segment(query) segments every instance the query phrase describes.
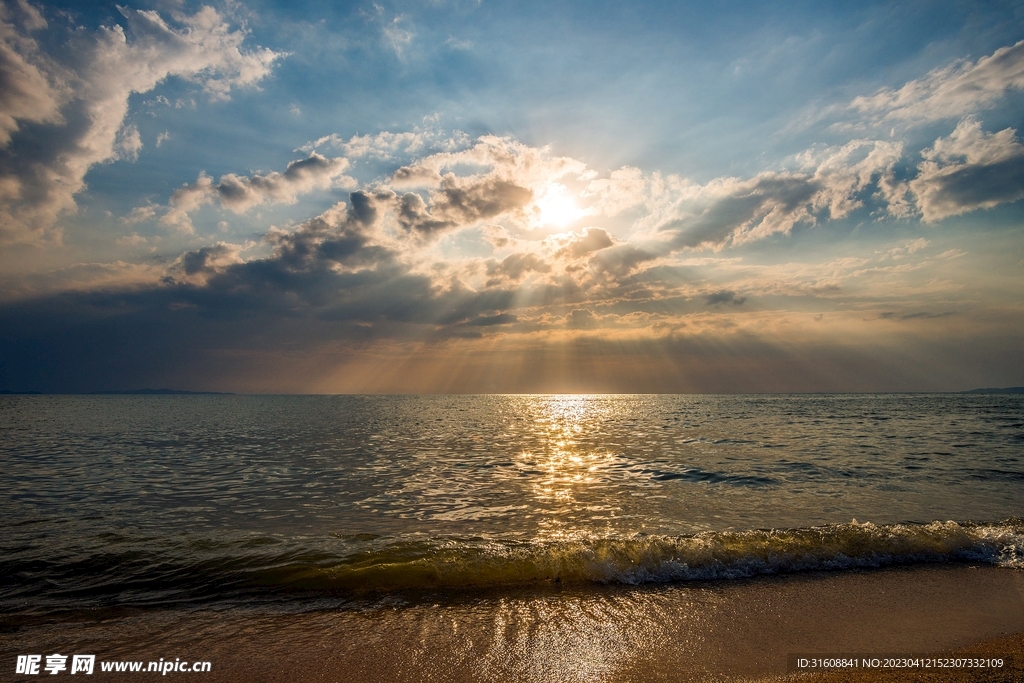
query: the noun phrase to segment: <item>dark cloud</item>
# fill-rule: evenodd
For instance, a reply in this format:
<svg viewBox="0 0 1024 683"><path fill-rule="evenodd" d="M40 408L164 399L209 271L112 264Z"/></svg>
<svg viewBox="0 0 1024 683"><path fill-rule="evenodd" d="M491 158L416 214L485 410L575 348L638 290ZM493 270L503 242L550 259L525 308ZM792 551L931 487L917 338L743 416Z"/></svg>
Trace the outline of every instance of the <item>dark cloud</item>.
<svg viewBox="0 0 1024 683"><path fill-rule="evenodd" d="M1017 138L1015 129L1007 128L996 133L984 132L978 120L969 117L962 120L950 136L937 139L932 147L921 151L925 161L918 166L919 174L908 185L915 195L924 220L929 222L983 208L989 208L1024 198L1024 147Z"/></svg>
<svg viewBox="0 0 1024 683"><path fill-rule="evenodd" d="M364 226L370 226L376 223L380 215L382 209L386 209L394 199L395 195L389 191L371 192L361 190L350 193L351 215L355 221Z"/></svg>
<svg viewBox="0 0 1024 683"><path fill-rule="evenodd" d="M992 207L1002 203L1014 202L1024 198L1024 155L990 164L967 165L951 172L922 178L913 184L921 198L922 208L930 215L956 215L980 208Z"/></svg>
<svg viewBox="0 0 1024 683"><path fill-rule="evenodd" d="M587 309L575 309L565 316L566 326L571 329L592 329L598 326L599 322L598 318L594 313Z"/></svg>
<svg viewBox="0 0 1024 683"><path fill-rule="evenodd" d="M398 215L400 224L407 230L425 234L430 234L442 231L456 226L458 222L442 217L433 217L426 203L421 196L415 193L406 193L400 200Z"/></svg>
<svg viewBox="0 0 1024 683"><path fill-rule="evenodd" d="M255 175L248 177L231 174L222 177L215 189L219 196L222 205L229 208L243 210L266 201L278 201L289 202L294 201L297 194L318 187L326 187L349 166L348 160L343 158L327 158L314 152L308 158L289 162L284 173L271 172L265 175Z"/></svg>
<svg viewBox="0 0 1024 683"><path fill-rule="evenodd" d="M440 189L431 193L429 206L419 194L408 193L401 198L399 209L399 222L408 231L428 235L452 228L469 225L482 220L490 219L521 208L532 200L532 191L511 181L495 177L461 179L450 173L442 177Z"/></svg>
<svg viewBox="0 0 1024 683"><path fill-rule="evenodd" d="M746 298L742 296L738 296L735 291L723 289L709 294L705 297L705 301L708 306L714 306L725 303L730 303L734 305L741 305L745 302Z"/></svg>
<svg viewBox="0 0 1024 683"><path fill-rule="evenodd" d="M221 244L201 248L195 251L185 253L180 258L177 264L185 275L194 275L202 273L214 273L217 264L225 259L233 257L237 252L226 245Z"/></svg>
<svg viewBox="0 0 1024 683"><path fill-rule="evenodd" d="M441 181L441 176L433 169L429 169L418 165L416 166L405 166L401 167L392 175L390 184L396 187L410 188L421 187L436 187Z"/></svg>
<svg viewBox="0 0 1024 683"><path fill-rule="evenodd" d="M470 326L481 327L485 327L512 324L518 321L517 316L508 313L491 316L483 316L470 321L466 324Z"/></svg>
<svg viewBox="0 0 1024 683"><path fill-rule="evenodd" d="M629 244L619 244L602 250L589 260L592 267L598 272L618 278L625 277L644 263L656 259L657 255Z"/></svg>
<svg viewBox="0 0 1024 683"><path fill-rule="evenodd" d="M918 312L902 315L901 319L907 320L920 319L924 318L927 319L942 318L954 315L954 313L950 311L935 313L925 312Z"/></svg>
<svg viewBox="0 0 1024 683"><path fill-rule="evenodd" d="M183 384L173 381L173 369L211 361L221 353L316 353L326 345L351 349L382 340L403 340L479 334L478 329L517 322L515 316L505 312L512 303L513 291L497 288L478 293L453 283L437 284L424 275L411 272L391 250L374 242L367 222L373 222L372 204L380 198L368 193L353 193L353 211L342 204L290 231L275 230L265 237L273 252L269 257L242 262L234 245L219 244L188 252L177 259L161 283L149 286L74 293L0 305L0 388L58 391L107 390Z"/></svg>
<svg viewBox="0 0 1024 683"><path fill-rule="evenodd" d="M547 273L551 271L551 266L539 256L533 253L523 252L511 254L500 262L492 260L487 263L487 274L490 278L488 286L500 284L503 279L518 281L530 272Z"/></svg>
<svg viewBox="0 0 1024 683"><path fill-rule="evenodd" d="M899 315L895 312L887 311L879 314L878 319L887 320L907 320L930 319L943 318L955 315L952 311L938 312L924 312L922 311Z"/></svg>

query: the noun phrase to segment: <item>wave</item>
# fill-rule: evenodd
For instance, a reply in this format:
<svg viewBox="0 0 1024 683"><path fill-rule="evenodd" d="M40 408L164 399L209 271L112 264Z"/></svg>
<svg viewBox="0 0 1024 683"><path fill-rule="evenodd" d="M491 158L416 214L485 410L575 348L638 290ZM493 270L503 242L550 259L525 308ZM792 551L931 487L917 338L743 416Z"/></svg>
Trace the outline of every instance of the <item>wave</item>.
<svg viewBox="0 0 1024 683"><path fill-rule="evenodd" d="M543 582L637 584L693 580L706 581L746 578L762 575L821 570L836 570L936 562L976 562L1024 569L1024 521L1011 520L992 525L949 522L883 525L855 523L795 529L705 533L678 537L651 536L523 542L448 541L437 544L399 546L358 555L332 566L307 567L286 565L262 578L285 585L315 589L382 590L513 585Z"/></svg>
<svg viewBox="0 0 1024 683"><path fill-rule="evenodd" d="M154 547L155 538L140 545L123 540L87 555L42 557L38 549L22 548L0 561L0 603L18 612L17 605L66 605L76 602L142 606L187 601L303 593L352 595L433 589L488 588L546 583L638 584L681 581L716 581L795 572L871 568L920 563L969 562L1024 569L1024 520L1012 519L997 523L936 522L881 525L854 523L788 529L712 532L676 537L637 535L626 538L586 538L522 541L450 538L412 541L362 534L317 541L263 537L229 541L201 539Z"/></svg>

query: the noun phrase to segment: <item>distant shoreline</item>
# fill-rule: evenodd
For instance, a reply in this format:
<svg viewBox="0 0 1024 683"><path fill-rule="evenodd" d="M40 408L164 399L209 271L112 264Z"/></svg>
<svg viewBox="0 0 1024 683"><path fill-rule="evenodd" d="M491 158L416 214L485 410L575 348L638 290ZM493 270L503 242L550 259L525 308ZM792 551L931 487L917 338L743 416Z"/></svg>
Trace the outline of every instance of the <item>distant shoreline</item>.
<svg viewBox="0 0 1024 683"><path fill-rule="evenodd" d="M359 395L391 395L387 394L303 393L293 394L287 393L251 394L231 392L179 390L171 389L138 389L134 390L114 390L71 392L52 392L0 390L0 396L11 395L64 396L119 395L198 395L221 396L332 396ZM961 391L851 392L756 392L750 393L738 392L730 395L861 395L884 394L1024 394L1024 385L1000 388L979 388ZM459 393L450 395L521 395L496 392L492 394L465 394ZM722 395L713 393L692 393L682 392L675 395ZM396 395L435 395L429 392L421 394L393 394ZM632 395L627 392L620 394L595 394L598 395ZM577 392L565 392L572 395ZM536 395L527 393L522 395ZM549 395L562 395L555 393Z"/></svg>
<svg viewBox="0 0 1024 683"><path fill-rule="evenodd" d="M238 395L231 392L196 391L165 389L139 389L135 390L115 390L80 392L55 392L21 391L0 390L0 395L223 395L227 396L234 395Z"/></svg>
<svg viewBox="0 0 1024 683"><path fill-rule="evenodd" d="M1024 387L1016 386L1018 387L994 388L983 388L975 389L959 393L990 394L1013 394L1024 393Z"/></svg>

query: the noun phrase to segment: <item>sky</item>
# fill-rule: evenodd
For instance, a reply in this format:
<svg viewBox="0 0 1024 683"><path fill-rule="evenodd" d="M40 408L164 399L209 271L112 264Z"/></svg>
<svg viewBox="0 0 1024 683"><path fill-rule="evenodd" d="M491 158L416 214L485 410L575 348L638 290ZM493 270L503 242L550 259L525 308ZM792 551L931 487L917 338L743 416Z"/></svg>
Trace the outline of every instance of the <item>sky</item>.
<svg viewBox="0 0 1024 683"><path fill-rule="evenodd" d="M945 391L1024 384L1024 2L554 2L455 0L325 2L256 0L108 2L0 0L0 391L82 392L161 388L248 393L661 393Z"/></svg>

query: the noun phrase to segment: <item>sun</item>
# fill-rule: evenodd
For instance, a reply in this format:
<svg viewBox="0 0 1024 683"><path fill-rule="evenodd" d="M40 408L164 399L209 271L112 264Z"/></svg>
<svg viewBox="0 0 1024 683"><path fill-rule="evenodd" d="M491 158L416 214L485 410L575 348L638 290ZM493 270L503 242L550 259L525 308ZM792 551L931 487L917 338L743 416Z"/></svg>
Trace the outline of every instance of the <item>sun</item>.
<svg viewBox="0 0 1024 683"><path fill-rule="evenodd" d="M564 227L580 218L584 213L576 204L573 199L567 192L567 188L563 184L553 183L547 187L544 193L535 203L540 222L544 225L551 225L559 227Z"/></svg>

